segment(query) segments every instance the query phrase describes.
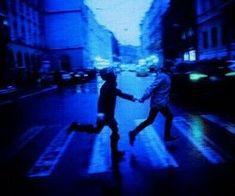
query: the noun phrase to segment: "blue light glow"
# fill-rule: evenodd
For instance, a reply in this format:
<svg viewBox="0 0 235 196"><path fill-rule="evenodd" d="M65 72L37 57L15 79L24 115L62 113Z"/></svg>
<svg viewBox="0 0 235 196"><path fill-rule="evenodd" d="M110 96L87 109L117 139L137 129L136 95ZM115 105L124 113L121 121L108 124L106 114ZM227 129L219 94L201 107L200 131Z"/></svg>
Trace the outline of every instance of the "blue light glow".
<svg viewBox="0 0 235 196"><path fill-rule="evenodd" d="M225 162L225 161L221 155L214 150L215 149L219 149L210 139L205 136L205 127L203 126L203 122L197 117L192 117L189 122L188 120L187 120L183 117L175 117L174 120L174 126L189 140L204 157L210 162L214 164L222 163Z"/></svg>
<svg viewBox="0 0 235 196"><path fill-rule="evenodd" d="M191 73L193 74L190 74L189 78L190 76L190 80L195 81L199 80L200 79L208 77L206 74L195 73Z"/></svg>
<svg viewBox="0 0 235 196"><path fill-rule="evenodd" d="M230 73L226 73L225 76L235 76L235 72L228 72Z"/></svg>

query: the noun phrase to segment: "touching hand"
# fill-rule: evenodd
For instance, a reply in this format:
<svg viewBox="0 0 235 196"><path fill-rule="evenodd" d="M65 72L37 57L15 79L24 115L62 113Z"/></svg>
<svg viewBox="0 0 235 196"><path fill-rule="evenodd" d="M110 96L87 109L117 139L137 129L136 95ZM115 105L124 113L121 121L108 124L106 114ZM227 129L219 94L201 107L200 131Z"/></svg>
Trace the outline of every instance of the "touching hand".
<svg viewBox="0 0 235 196"><path fill-rule="evenodd" d="M133 96L133 101L136 102L138 101L138 99L134 97Z"/></svg>

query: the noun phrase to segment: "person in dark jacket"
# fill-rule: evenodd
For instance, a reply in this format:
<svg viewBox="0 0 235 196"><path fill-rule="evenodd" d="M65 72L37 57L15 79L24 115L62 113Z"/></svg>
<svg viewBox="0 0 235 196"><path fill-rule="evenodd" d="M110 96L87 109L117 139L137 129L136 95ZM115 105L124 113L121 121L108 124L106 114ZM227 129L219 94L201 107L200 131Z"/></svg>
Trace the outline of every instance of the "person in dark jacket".
<svg viewBox="0 0 235 196"><path fill-rule="evenodd" d="M117 120L116 122L115 116L115 112L116 100L117 96L131 101L135 101L138 100L131 95L124 93L119 89L117 88L116 75L113 69L111 68L106 68L102 70L101 69L100 74L101 78L105 81L100 90L100 93L98 101L98 111L96 125L86 124L88 125L75 124L71 124L73 125L69 128L72 129L74 128L79 131L83 131L91 133L100 133L104 126L106 125L110 127L112 131L111 138L111 145L112 153L113 157L121 157L125 154L124 153L120 151L118 151L118 141L120 137L118 131Z"/></svg>
<svg viewBox="0 0 235 196"><path fill-rule="evenodd" d="M159 112L160 112L164 115L166 119L165 124L165 128L164 137L165 141L172 141L176 139L175 137L171 135L171 127L173 116L173 115L169 107L169 95L171 87L171 80L167 72L166 68L161 68L160 66L156 66L156 76L152 84L148 87L143 95L139 100L139 102L143 102L147 99L150 98L150 111L148 117L133 130L129 132L129 144L133 146L135 139L139 132L140 132L146 127L153 123L158 113Z"/></svg>

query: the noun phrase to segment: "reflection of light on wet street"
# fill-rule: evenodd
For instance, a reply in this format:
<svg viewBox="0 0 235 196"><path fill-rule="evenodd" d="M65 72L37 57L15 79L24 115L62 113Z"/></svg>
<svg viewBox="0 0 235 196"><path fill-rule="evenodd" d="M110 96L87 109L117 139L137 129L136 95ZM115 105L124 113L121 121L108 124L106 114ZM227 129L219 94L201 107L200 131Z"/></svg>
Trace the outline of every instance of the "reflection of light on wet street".
<svg viewBox="0 0 235 196"><path fill-rule="evenodd" d="M66 127L62 129L61 129L54 139L51 142L46 149L41 155L35 163L28 173L27 177L41 177L50 176L53 171L60 160L69 144L74 136L74 132L69 135L67 135L67 127Z"/></svg>
<svg viewBox="0 0 235 196"><path fill-rule="evenodd" d="M104 129L97 135L93 148L90 161L88 168L88 173L90 174L106 172L110 170L111 169L110 152L111 154L110 145L110 130L108 127L104 127Z"/></svg>
<svg viewBox="0 0 235 196"><path fill-rule="evenodd" d="M155 131L152 125L151 125L147 127L139 134L139 135L142 141L142 145L144 146L145 152L144 154L147 154L150 161L152 165L158 167L162 168L171 167L178 167L178 163L177 162L174 158L168 151L166 148L164 143L160 138L156 130ZM137 125L143 121L145 119L140 119L142 120L135 120L136 124Z"/></svg>
<svg viewBox="0 0 235 196"><path fill-rule="evenodd" d="M197 140L198 144L200 142L202 146L204 141L203 138L204 140L204 132L205 128L203 122L201 118L197 116L195 116L190 119L192 132L192 135L195 140Z"/></svg>
<svg viewBox="0 0 235 196"><path fill-rule="evenodd" d="M197 118L192 117L188 120L181 116L179 116L174 118L174 126L189 140L204 157L210 162L214 164L222 163L225 162L225 161L221 155L217 153L215 149L219 149L219 147L214 144L209 138L205 136L204 131L204 127L202 124L203 122L196 117Z"/></svg>
<svg viewBox="0 0 235 196"><path fill-rule="evenodd" d="M97 93L97 89L99 93L99 88L100 88L102 84L101 81L96 80L98 81L93 81L88 83L80 84L76 85L75 88L75 92L79 94L80 93Z"/></svg>
<svg viewBox="0 0 235 196"><path fill-rule="evenodd" d="M215 115L211 115L210 114L206 115L202 115L202 117L209 121L210 121L214 123L220 127L221 127L233 134L235 134L235 125L234 123L228 122L225 120Z"/></svg>

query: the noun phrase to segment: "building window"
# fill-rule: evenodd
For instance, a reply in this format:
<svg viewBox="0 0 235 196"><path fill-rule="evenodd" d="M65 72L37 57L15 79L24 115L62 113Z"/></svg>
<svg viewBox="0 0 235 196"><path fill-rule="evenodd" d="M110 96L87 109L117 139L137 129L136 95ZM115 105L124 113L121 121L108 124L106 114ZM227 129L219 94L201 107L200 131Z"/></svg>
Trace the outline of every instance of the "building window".
<svg viewBox="0 0 235 196"><path fill-rule="evenodd" d="M7 12L7 5L5 0L1 0L0 3L0 8L5 12Z"/></svg>
<svg viewBox="0 0 235 196"><path fill-rule="evenodd" d="M22 54L23 53L19 52L17 54L17 61L18 67L23 67L23 61Z"/></svg>
<svg viewBox="0 0 235 196"><path fill-rule="evenodd" d="M18 26L16 21L14 21L13 26L13 33L14 31L13 35L13 39L17 39L19 37L18 33L19 34L18 30Z"/></svg>
<svg viewBox="0 0 235 196"><path fill-rule="evenodd" d="M204 30L202 38L203 40L203 48L206 49L208 48L208 33L209 32L205 31Z"/></svg>
<svg viewBox="0 0 235 196"><path fill-rule="evenodd" d="M185 51L183 58L184 56L184 61L195 61L196 59L196 51L194 50L190 50L186 52Z"/></svg>
<svg viewBox="0 0 235 196"><path fill-rule="evenodd" d="M25 65L29 72L31 71L30 58L28 53L25 53L24 56Z"/></svg>
<svg viewBox="0 0 235 196"><path fill-rule="evenodd" d="M212 45L212 47L217 47L218 43L218 37L217 39L218 35L217 37L218 33L217 28L215 27L213 27L211 31Z"/></svg>
<svg viewBox="0 0 235 196"><path fill-rule="evenodd" d="M15 67L15 58L13 50L9 50L8 57L8 61L9 65L11 68Z"/></svg>
<svg viewBox="0 0 235 196"><path fill-rule="evenodd" d="M225 45L227 44L227 30L226 25L222 25L222 31L221 29L222 33L222 44Z"/></svg>
<svg viewBox="0 0 235 196"><path fill-rule="evenodd" d="M19 2L19 10L21 14L23 14L24 8L23 1L21 0Z"/></svg>
<svg viewBox="0 0 235 196"><path fill-rule="evenodd" d="M16 6L16 0L11 0L10 4L10 8L13 14L16 14L16 9L17 11Z"/></svg>
<svg viewBox="0 0 235 196"><path fill-rule="evenodd" d="M66 71L70 71L71 70L70 57L67 55L62 55L61 58L61 66L62 70Z"/></svg>
<svg viewBox="0 0 235 196"><path fill-rule="evenodd" d="M26 39L26 31L24 26L22 26L21 29L21 34L22 32L21 37L22 41L25 41Z"/></svg>

